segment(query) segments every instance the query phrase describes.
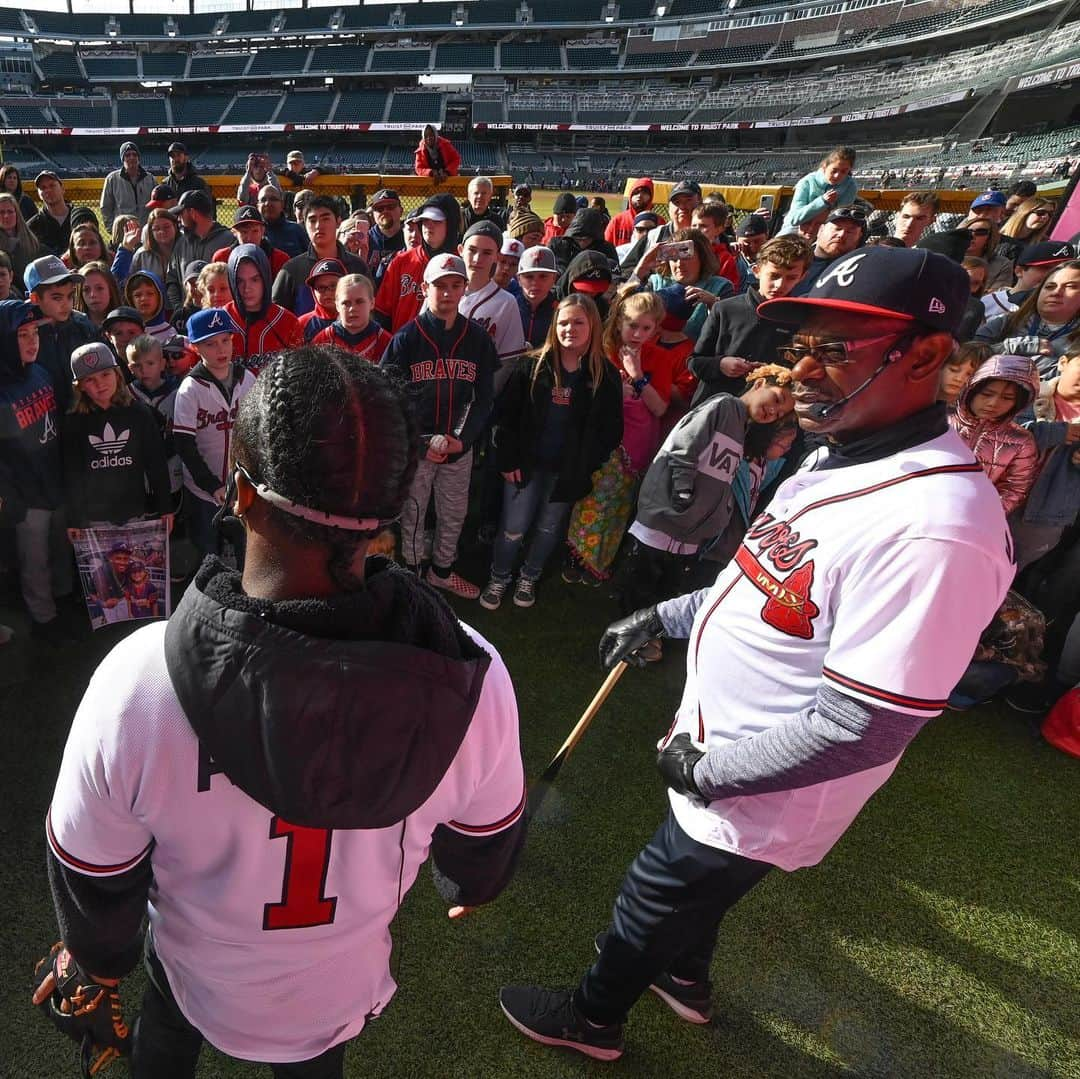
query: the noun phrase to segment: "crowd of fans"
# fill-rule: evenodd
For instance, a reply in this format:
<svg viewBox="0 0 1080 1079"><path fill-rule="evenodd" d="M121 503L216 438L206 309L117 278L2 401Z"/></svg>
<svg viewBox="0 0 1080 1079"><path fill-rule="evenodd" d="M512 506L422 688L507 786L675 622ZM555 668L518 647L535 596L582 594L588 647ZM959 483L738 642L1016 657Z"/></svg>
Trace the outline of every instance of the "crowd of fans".
<svg viewBox="0 0 1080 1079"><path fill-rule="evenodd" d="M55 601L73 590L70 539L89 526L159 515L175 533L174 580L194 569L181 547L243 559L242 537L214 522L227 495L230 432L239 404L274 353L306 343L339 347L396 372L411 392L423 457L400 523L399 559L433 586L491 609L535 604L541 579L557 560L565 583L608 587L626 612L712 581L776 486L812 448L794 424L785 329L757 314L763 300L807 295L839 262L866 245L927 248L964 265L972 294L955 355L944 369L940 394L953 424L992 479L1010 516L1021 589L1045 612L1048 630L1042 655L1016 657L993 633L957 699L972 703L1026 677L1037 706L1080 680L1080 631L1069 633L1080 604L1071 570L1080 497L1080 262L1074 245L1049 238L1057 206L1028 188L980 193L957 228L933 231L938 204L931 190L906 194L887 235L870 235L871 207L858 200L853 151L839 147L798 184L783 220L766 208L735 221L723 199L684 179L659 206L651 179L636 181L625 208L610 216L604 199L561 193L546 220L532 210L530 185L516 186L510 206L497 207L490 178L472 178L465 203L439 193L406 215L399 193L386 187L353 213L308 186L317 174L296 150L280 174L261 153L250 155L232 223L221 222L213 195L177 142L162 184L142 167L137 145L126 141L101 193L100 213L66 202L62 176L44 170L33 179L40 207L25 195L15 169L0 169L0 510L5 560L16 568L35 638L54 645L65 637ZM452 146L432 129L420 138L416 171L439 180L458 168ZM468 515L476 515L476 542L491 549L488 581L470 581L456 566ZM718 430L736 450L720 470L700 457ZM130 437L111 458L97 449L120 430Z"/></svg>

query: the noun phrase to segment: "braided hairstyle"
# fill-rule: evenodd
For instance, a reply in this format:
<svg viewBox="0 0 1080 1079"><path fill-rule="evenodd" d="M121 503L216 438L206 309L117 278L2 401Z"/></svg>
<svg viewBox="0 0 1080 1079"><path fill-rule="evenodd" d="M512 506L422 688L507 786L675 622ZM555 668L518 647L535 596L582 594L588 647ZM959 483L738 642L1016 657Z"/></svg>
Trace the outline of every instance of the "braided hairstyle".
<svg viewBox="0 0 1080 1079"><path fill-rule="evenodd" d="M418 433L403 390L386 372L356 355L337 348L306 346L279 353L262 371L251 391L242 399L234 431L233 460L244 467L255 480L299 504L338 515L393 519L400 514L417 468ZM300 542L327 548L329 576L343 592L362 587L362 575L354 565L360 546L380 531L356 532L317 524L285 513L266 502L264 511L278 529Z"/></svg>

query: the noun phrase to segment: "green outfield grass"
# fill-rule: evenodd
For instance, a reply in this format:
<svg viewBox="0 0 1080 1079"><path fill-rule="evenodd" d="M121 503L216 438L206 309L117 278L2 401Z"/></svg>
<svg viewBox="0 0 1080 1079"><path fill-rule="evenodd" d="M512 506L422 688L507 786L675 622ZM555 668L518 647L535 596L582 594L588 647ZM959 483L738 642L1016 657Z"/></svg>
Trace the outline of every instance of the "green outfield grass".
<svg viewBox="0 0 1080 1079"><path fill-rule="evenodd" d="M723 928L713 974L718 1017L708 1027L689 1027L648 994L631 1015L623 1061L607 1066L529 1043L504 1022L495 1000L500 983L523 980L570 985L592 959L592 935L604 926L623 870L664 814L665 795L653 765L655 740L667 728L681 690L685 649L670 644L662 665L626 674L560 776L533 831L517 877L498 902L452 924L424 869L394 925L401 989L393 1004L347 1051L348 1076L452 1079L621 1075L638 1079L693 1076L742 1079L860 1076L905 1079L1076 1079L1080 1074L1080 915L1077 838L1080 833L1080 765L1043 744L1004 708L945 715L928 724L887 784L821 866L789 875L777 871L730 914ZM9 740L3 760L2 996L5 1036L0 1075L14 1079L75 1076L72 1049L28 1006L32 965L56 936L44 865L43 819L71 716L96 662L122 637L115 626L60 653L34 651L25 638L25 622L10 600L0 603L0 621L14 625L21 636L0 650L0 705ZM615 612L605 591L563 584L556 576L541 584L536 607L487 613L474 604L459 604L459 613L501 649L517 687L525 764L530 777L540 772L603 679L595 657L598 634ZM199 1079L268 1074L207 1051ZM143 985L138 973L124 983L124 997L133 1012ZM349 956L342 956L339 992L349 994ZM106 1074L122 1079L128 1068L120 1062ZM475 555L466 567L481 576L482 560ZM289 1017L270 1013L266 1024L286 1023Z"/></svg>
<svg viewBox="0 0 1080 1079"><path fill-rule="evenodd" d="M544 219L552 215L554 203L560 192L535 189L533 193L531 203L534 212ZM582 195L591 200L595 196L605 198L608 212L613 216L625 207L625 200L620 192L589 192L573 190L574 197Z"/></svg>

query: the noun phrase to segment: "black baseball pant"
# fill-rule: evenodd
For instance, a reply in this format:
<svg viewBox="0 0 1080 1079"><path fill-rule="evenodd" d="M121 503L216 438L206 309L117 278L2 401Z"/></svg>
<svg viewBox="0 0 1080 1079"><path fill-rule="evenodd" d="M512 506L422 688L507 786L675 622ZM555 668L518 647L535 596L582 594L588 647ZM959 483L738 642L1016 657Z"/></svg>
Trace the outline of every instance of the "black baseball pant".
<svg viewBox="0 0 1080 1079"><path fill-rule="evenodd" d="M769 872L772 865L698 843L682 831L670 809L665 820L629 868L615 902L612 921L600 955L575 992L574 1003L588 1019L601 1024L621 1023L634 1003L661 972L690 982L706 982L722 916Z"/></svg>

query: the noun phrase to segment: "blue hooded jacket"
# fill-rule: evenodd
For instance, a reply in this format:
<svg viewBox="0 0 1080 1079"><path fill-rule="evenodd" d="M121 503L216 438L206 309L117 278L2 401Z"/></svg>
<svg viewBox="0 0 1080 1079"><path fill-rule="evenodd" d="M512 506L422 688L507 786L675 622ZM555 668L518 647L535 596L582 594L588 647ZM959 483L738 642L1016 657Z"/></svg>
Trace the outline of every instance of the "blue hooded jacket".
<svg viewBox="0 0 1080 1079"><path fill-rule="evenodd" d="M38 363L24 365L20 358L16 331L33 315L34 305L24 301L0 301L0 523L9 527L22 520L28 508L54 510L63 503L63 471L59 437L59 413L51 377Z"/></svg>
<svg viewBox="0 0 1080 1079"><path fill-rule="evenodd" d="M162 280L150 270L138 270L129 276L124 287L124 299L127 304L134 307L132 296L137 285L149 282L155 289L158 295L158 308L149 318L144 315L144 333L159 340L166 340L175 335L175 331L167 317L165 289Z"/></svg>

